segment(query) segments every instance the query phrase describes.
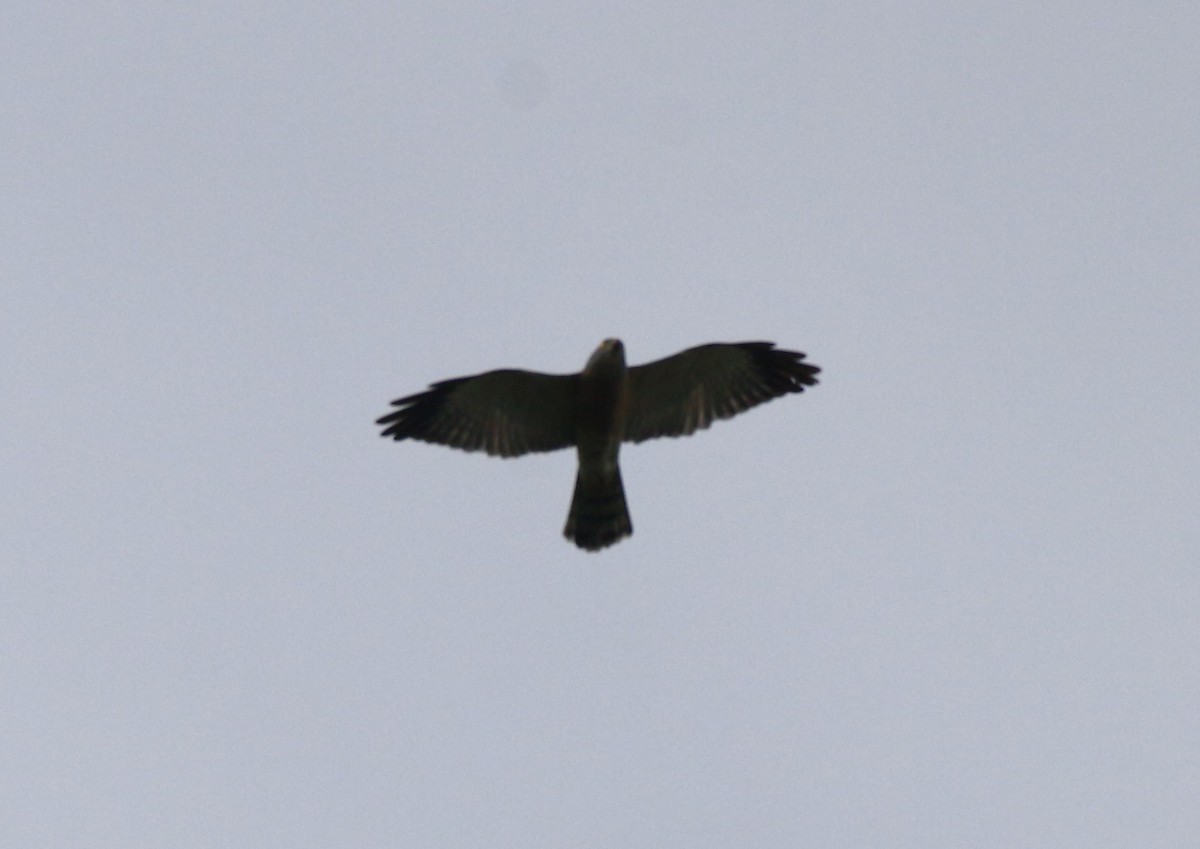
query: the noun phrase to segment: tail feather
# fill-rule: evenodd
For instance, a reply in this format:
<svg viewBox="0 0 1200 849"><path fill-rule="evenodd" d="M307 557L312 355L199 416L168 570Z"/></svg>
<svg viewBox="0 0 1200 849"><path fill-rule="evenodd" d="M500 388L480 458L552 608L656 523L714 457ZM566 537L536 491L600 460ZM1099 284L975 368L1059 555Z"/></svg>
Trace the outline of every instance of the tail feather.
<svg viewBox="0 0 1200 849"><path fill-rule="evenodd" d="M582 465L577 475L573 499L564 531L564 535L578 546L589 551L597 551L615 543L624 537L632 534L632 527L619 470L615 465L610 473L586 469Z"/></svg>

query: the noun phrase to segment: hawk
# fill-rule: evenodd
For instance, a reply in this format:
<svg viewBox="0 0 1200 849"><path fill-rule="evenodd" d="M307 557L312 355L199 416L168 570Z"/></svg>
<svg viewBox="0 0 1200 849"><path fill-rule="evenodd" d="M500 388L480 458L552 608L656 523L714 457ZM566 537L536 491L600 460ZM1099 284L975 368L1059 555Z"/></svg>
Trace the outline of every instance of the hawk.
<svg viewBox="0 0 1200 849"><path fill-rule="evenodd" d="M507 368L433 383L426 391L393 400L394 410L376 421L383 426L382 436L397 440L412 439L504 457L576 447L579 466L564 535L582 549L596 552L633 533L618 464L619 443L687 435L782 395L799 392L817 383L819 368L804 361L804 353L778 349L770 342L717 343L701 345L643 365L627 367L621 340L606 338L594 352L581 373L556 375Z"/></svg>

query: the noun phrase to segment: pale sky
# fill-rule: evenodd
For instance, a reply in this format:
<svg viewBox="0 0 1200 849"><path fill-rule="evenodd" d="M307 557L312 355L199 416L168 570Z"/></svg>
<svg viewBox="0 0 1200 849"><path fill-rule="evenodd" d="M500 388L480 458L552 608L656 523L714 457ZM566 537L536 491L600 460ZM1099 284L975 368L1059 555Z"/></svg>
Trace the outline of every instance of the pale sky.
<svg viewBox="0 0 1200 849"><path fill-rule="evenodd" d="M687 847L996 847L1181 847L1200 834L1200 439L1200 285L1200 7L1192 3L451 3L18 3L0 16L0 398L5 412L0 467L0 844L16 847ZM707 341L773 340L822 366L822 384L688 438L627 447L621 457L635 535L599 555L580 552L561 537L576 465L570 451L506 461L378 437L373 419L432 381L502 367L574 372L607 336L622 337L632 364Z"/></svg>

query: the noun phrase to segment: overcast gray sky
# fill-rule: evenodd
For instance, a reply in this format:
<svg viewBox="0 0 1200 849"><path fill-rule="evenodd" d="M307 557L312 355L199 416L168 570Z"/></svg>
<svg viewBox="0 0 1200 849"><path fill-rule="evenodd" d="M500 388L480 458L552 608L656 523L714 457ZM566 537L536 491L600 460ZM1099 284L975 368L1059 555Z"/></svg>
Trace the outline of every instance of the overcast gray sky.
<svg viewBox="0 0 1200 849"><path fill-rule="evenodd" d="M1193 3L451 3L17 3L0 13L0 385L4 415L0 454L0 843L15 847L1180 847L1200 834L1200 531L1197 334L1200 323L1200 7ZM601 554L583 554L561 538L575 468L569 451L508 461L378 438L373 418L431 381L504 366L574 372L604 337L620 336L634 364L701 342L766 339L809 353L823 383L692 437L628 447L621 458L636 535Z"/></svg>

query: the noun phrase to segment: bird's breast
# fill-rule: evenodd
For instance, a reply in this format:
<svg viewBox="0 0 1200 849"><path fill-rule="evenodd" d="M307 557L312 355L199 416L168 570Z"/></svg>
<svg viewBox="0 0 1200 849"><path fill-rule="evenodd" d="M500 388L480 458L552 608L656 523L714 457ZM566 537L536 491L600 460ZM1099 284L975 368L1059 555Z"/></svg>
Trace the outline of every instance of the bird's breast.
<svg viewBox="0 0 1200 849"><path fill-rule="evenodd" d="M606 453L619 444L627 406L628 392L624 373L614 375L585 373L580 378L576 422L577 443L581 454Z"/></svg>

